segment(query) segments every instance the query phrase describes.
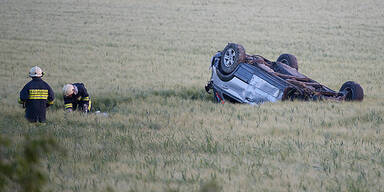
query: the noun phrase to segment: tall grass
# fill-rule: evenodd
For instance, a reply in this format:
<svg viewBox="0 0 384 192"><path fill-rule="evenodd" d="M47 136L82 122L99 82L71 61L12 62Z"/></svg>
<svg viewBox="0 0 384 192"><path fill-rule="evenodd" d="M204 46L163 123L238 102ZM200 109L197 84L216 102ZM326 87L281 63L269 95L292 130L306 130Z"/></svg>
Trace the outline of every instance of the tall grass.
<svg viewBox="0 0 384 192"><path fill-rule="evenodd" d="M381 181L384 173L383 138L383 120L384 110L382 78L384 71L382 46L384 42L382 17L383 2L373 1L278 1L217 1L213 0L149 1L17 1L0 2L0 100L0 134L16 142L11 150L19 149L24 135L34 136L51 135L68 151L66 159L56 154L45 158L44 164L50 179L47 188L53 191L101 191L108 189L119 191L200 191L214 190L233 191L380 191L384 187ZM283 52L298 56L299 71L337 91L346 80L358 81L366 92L362 103L325 102L279 102L252 106L227 103L220 105L213 102L213 96L206 94L203 87L210 76L209 67L210 57L229 42L242 43L249 54L260 54L274 61ZM48 110L46 124L29 124L24 118L23 109L17 105L18 92L29 80L26 75L30 67L38 64L47 74L44 78L53 88L56 94L56 104ZM83 82L88 89L95 109L109 113L107 117L95 114L64 113L61 89L65 83Z"/></svg>

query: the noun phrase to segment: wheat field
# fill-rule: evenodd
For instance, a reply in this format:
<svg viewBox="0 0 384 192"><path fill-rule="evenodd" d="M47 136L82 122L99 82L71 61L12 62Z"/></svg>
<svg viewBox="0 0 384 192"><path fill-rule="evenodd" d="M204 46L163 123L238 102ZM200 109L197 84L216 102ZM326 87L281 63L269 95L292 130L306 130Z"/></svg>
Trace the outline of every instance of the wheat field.
<svg viewBox="0 0 384 192"><path fill-rule="evenodd" d="M54 191L212 191L384 191L384 185L384 78L384 50L384 0L342 0L338 1L320 0L272 0L268 1L202 0L64 0L0 0L0 134L16 143L11 150L16 151L20 148L23 137L53 136L67 151L67 156L51 155L44 159L44 167L49 177L49 184L44 189ZM222 105L213 102L213 96L205 93L204 86L210 77L209 65L211 57L229 42L241 43L249 54L258 54L274 61L282 53L293 53L298 59L300 72L335 90L339 89L345 81L352 80L361 84L365 92L364 102L287 102L267 103L256 106L226 103ZM17 103L19 92L28 81L28 70L37 64L46 72L44 78L56 93L55 105L47 111L48 122L44 124L30 124L24 118L24 111ZM83 82L90 93L94 109L109 113L108 117L92 114L64 113L61 89L65 83Z"/></svg>

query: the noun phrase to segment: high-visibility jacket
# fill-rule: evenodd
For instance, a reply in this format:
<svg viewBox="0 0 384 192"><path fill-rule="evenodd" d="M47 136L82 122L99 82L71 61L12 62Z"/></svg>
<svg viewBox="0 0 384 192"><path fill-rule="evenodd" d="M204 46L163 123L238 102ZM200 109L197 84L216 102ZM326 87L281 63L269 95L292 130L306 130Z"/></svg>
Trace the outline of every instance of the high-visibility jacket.
<svg viewBox="0 0 384 192"><path fill-rule="evenodd" d="M25 115L28 120L32 122L44 122L46 119L46 109L48 106L53 104L54 98L54 93L50 86L44 81L40 78L34 78L24 86L20 93L19 103L24 104L26 108Z"/></svg>
<svg viewBox="0 0 384 192"><path fill-rule="evenodd" d="M75 84L71 84L77 89L77 94L74 94L68 97L65 97L64 95L64 104L65 110L69 109L76 110L77 107L79 107L79 110L86 110L82 107L86 104L88 108L87 107L87 111L90 111L91 109L91 100L87 91L83 83L73 83Z"/></svg>

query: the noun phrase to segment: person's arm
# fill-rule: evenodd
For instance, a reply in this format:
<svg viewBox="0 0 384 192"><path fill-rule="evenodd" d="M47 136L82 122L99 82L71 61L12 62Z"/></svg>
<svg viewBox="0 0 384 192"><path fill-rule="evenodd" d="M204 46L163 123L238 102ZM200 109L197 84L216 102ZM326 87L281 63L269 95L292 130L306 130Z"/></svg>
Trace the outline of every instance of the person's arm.
<svg viewBox="0 0 384 192"><path fill-rule="evenodd" d="M47 107L49 107L49 106L54 104L54 100L55 96L54 98L54 93L51 87L48 85L48 94L47 103Z"/></svg>
<svg viewBox="0 0 384 192"><path fill-rule="evenodd" d="M27 102L29 95L27 86L26 84L20 92L20 96L18 102L18 103L23 105L23 107L25 107L25 103Z"/></svg>
<svg viewBox="0 0 384 192"><path fill-rule="evenodd" d="M81 87L82 91L82 97L81 101L83 105L83 111L85 112L89 112L91 108L91 101L88 93L86 88L84 87L86 86L83 86Z"/></svg>
<svg viewBox="0 0 384 192"><path fill-rule="evenodd" d="M73 111L73 107L72 100L70 99L68 99L64 97L64 108L66 112L72 112Z"/></svg>
<svg viewBox="0 0 384 192"><path fill-rule="evenodd" d="M88 106L89 106L89 102L90 100L88 92L87 94L87 90L83 85L82 90L83 88L83 93L81 101Z"/></svg>

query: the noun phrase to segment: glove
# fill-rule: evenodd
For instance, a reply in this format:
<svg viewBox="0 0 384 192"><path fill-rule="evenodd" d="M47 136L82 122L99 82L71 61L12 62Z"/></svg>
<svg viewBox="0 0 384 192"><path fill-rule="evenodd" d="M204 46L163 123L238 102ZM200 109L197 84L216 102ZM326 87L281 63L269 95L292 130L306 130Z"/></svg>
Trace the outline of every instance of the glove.
<svg viewBox="0 0 384 192"><path fill-rule="evenodd" d="M82 110L85 114L86 113L89 112L88 107L88 105L86 104L84 104Z"/></svg>
<svg viewBox="0 0 384 192"><path fill-rule="evenodd" d="M23 108L26 108L26 102L21 100L20 98L18 101L19 104L21 104Z"/></svg>

